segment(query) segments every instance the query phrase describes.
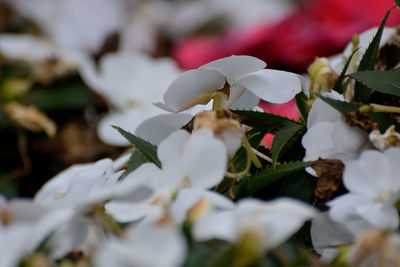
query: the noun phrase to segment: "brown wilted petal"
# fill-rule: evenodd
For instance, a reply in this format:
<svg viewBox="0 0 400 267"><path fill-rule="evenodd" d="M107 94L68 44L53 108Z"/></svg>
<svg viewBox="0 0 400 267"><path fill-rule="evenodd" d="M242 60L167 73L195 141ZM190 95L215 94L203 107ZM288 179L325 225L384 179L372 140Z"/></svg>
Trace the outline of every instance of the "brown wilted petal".
<svg viewBox="0 0 400 267"><path fill-rule="evenodd" d="M318 176L317 185L314 190L314 194L317 199L324 200L329 200L338 190L342 183L342 173L344 168L344 164L339 160L330 160L320 159L309 165L314 169Z"/></svg>
<svg viewBox="0 0 400 267"><path fill-rule="evenodd" d="M346 122L351 126L357 126L364 130L364 131L368 133L378 128L377 122L373 122L369 115L366 113L361 113L357 110L358 111L348 112L345 114Z"/></svg>
<svg viewBox="0 0 400 267"><path fill-rule="evenodd" d="M55 136L57 129L57 127L54 121L47 117L47 115L43 113L33 106L25 106L16 102L12 102L4 105L4 110L8 117L11 122L17 126L29 131L36 132L41 132L43 131L51 138Z"/></svg>

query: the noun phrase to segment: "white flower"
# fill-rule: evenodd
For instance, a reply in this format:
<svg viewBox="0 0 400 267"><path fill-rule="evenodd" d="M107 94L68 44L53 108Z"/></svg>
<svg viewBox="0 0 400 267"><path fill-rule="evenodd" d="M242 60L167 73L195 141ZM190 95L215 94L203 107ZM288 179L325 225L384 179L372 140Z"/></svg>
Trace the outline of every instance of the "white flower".
<svg viewBox="0 0 400 267"><path fill-rule="evenodd" d="M55 58L62 60L66 63L68 63L72 66L77 67L80 60L77 53L61 49L49 40L31 35L27 34L0 34L0 51L5 58L18 61L39 62L37 61L51 60Z"/></svg>
<svg viewBox="0 0 400 267"><path fill-rule="evenodd" d="M226 210L233 210L236 206L232 200L219 193L212 191L205 190L201 190L197 188L184 188L179 191L177 197L174 201L171 207L170 213L176 223L183 224L187 220L192 222L205 216L210 213L217 211Z"/></svg>
<svg viewBox="0 0 400 267"><path fill-rule="evenodd" d="M93 60L86 60L82 65L80 72L83 79L90 87L103 96L109 101L112 107L112 111L103 118L98 127L98 133L101 139L109 144L124 146L129 144L111 125L116 125L125 129L133 132L140 123L146 119L166 112L150 104L154 101L160 99L165 91L167 85L180 73L174 61L166 58L160 59L153 59L146 55L137 53L122 52L106 54L100 61L99 71L97 71L96 66Z"/></svg>
<svg viewBox="0 0 400 267"><path fill-rule="evenodd" d="M254 108L258 103L260 98L273 103L285 103L292 99L297 93L301 91L301 79L298 75L287 72L275 70L265 69L266 63L256 58L248 56L232 56L211 62L200 67L198 69L186 71L176 78L169 87L164 95L164 103L156 103L156 105L166 110L173 112L179 112L187 109L197 104L206 104L213 98L220 98L217 102L221 102L219 106L235 108ZM229 90L223 87L227 84Z"/></svg>
<svg viewBox="0 0 400 267"><path fill-rule="evenodd" d="M128 14L127 13L126 5L124 0L111 1L105 0L79 0L57 1L37 0L26 1L22 0L12 0L7 2L11 5L23 16L31 19L38 24L41 30L49 37L62 47L70 49L88 52L96 52L101 48L106 36L119 30L123 24L124 20Z"/></svg>
<svg viewBox="0 0 400 267"><path fill-rule="evenodd" d="M343 180L344 184L350 192L329 202L330 209L329 213L332 219L339 222L343 222L348 218L355 214L362 218L371 225L380 229L393 229L399 227L399 217L395 204L400 198L400 169L399 165L400 155L400 148L391 148L382 153L372 150L363 152L358 160L354 160L347 163L344 172Z"/></svg>
<svg viewBox="0 0 400 267"><path fill-rule="evenodd" d="M336 222L331 219L328 212L324 212L317 215L312 221L311 229L310 230L313 247L317 253L321 255L321 259L326 262L329 262L335 258L339 252L337 247L350 244L358 237L371 229L370 225L358 216L355 215L344 222Z"/></svg>
<svg viewBox="0 0 400 267"><path fill-rule="evenodd" d="M214 137L213 133L208 129L203 129L190 134L183 130L179 130L173 133L161 143L158 147L157 153L162 165L162 170L150 163L144 164L125 178L117 187L124 188L128 191L136 187L142 187L154 192L152 196L144 202L134 203L130 201L121 199L112 201L106 204L106 209L116 220L125 222L136 220L148 214L160 214L164 206L172 200L173 194L182 188L189 188L208 189L220 183L224 177L227 161L227 154L226 149L223 143Z"/></svg>
<svg viewBox="0 0 400 267"><path fill-rule="evenodd" d="M11 226L6 229L0 227L0 266L5 267L12 267L19 266L19 263L23 257L27 255L31 251L25 247L26 240L32 230L30 226L26 225L21 225L19 224Z"/></svg>
<svg viewBox="0 0 400 267"><path fill-rule="evenodd" d="M48 209L35 203L29 199L15 199L8 201L0 194L0 266L9 267L19 266L17 265L23 257L33 252L50 232L44 229L43 234L39 234L39 221L48 214Z"/></svg>
<svg viewBox="0 0 400 267"><path fill-rule="evenodd" d="M81 164L73 165L60 173L51 179L39 190L35 196L34 201L42 205L51 207L60 206L71 206L79 205L90 202L90 201L111 188L115 184L122 173L115 170L113 161L109 159L104 159L95 163Z"/></svg>
<svg viewBox="0 0 400 267"><path fill-rule="evenodd" d="M339 112L319 98L314 101L308 117L307 126L308 129L302 140L303 147L306 149L306 154L303 161L309 161L316 160L320 157L324 159L339 159L344 162L356 158L361 151L368 145L368 135L360 129L356 127L352 127L345 122L345 120ZM343 97L336 92L332 91L333 92L321 94L330 98L343 101Z"/></svg>
<svg viewBox="0 0 400 267"><path fill-rule="evenodd" d="M357 46L355 48L352 41L348 44L342 53L331 58L330 59L330 63L335 72L339 74L342 70L346 62L352 53L354 49L359 48L354 57L354 64L350 68L347 73L351 73L351 72L355 71L354 67L359 65L362 57L365 53L369 45L376 34L378 27L374 27L364 32L359 34L359 41ZM381 40L379 46L380 48L387 44L393 37L396 33L396 28L385 27L382 34Z"/></svg>
<svg viewBox="0 0 400 267"><path fill-rule="evenodd" d="M173 7L174 15L170 18L167 32L175 36L186 35L204 25L206 25L216 19L223 19L226 24L230 27L245 27L255 25L258 23L272 23L279 20L287 15L292 9L293 5L287 2L276 0L249 0L245 2L240 0L223 0L219 1L207 0L199 1L185 1L176 3Z"/></svg>
<svg viewBox="0 0 400 267"><path fill-rule="evenodd" d="M255 248L259 248L263 251L274 248L282 243L298 230L302 226L306 220L311 219L316 213L313 208L296 200L283 198L268 202L252 199L247 199L239 201L237 209L233 211L216 212L195 222L193 229L193 234L197 240L203 241L215 238L232 242L236 242L248 235L253 236Z"/></svg>
<svg viewBox="0 0 400 267"><path fill-rule="evenodd" d="M164 139L174 132L180 129L192 120L193 116L192 114L182 113L169 113L155 116L145 120L137 127L135 131L135 135L153 144L158 146Z"/></svg>
<svg viewBox="0 0 400 267"><path fill-rule="evenodd" d="M163 227L141 223L141 224L130 230L127 236L123 240L113 239L103 244L96 253L94 261L94 266L101 267L117 266L122 267L136 266L145 267L172 267L181 266L185 260L187 251L185 241L182 235L175 229L167 229Z"/></svg>

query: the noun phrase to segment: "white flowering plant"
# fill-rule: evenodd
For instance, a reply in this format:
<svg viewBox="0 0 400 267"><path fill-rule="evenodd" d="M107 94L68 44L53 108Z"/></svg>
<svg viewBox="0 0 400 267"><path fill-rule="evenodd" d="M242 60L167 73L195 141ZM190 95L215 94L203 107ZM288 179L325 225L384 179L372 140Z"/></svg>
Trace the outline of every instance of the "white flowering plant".
<svg viewBox="0 0 400 267"><path fill-rule="evenodd" d="M400 266L399 214L400 198L400 29L385 27L390 9L379 27L357 35L341 54L328 58L318 58L309 66L307 76L270 68L260 58L244 55L235 55L212 61L196 69L180 71L172 59L155 59L141 52L129 53L125 51L109 53L97 60L79 50L76 69L85 83L108 105L109 112L98 120L97 134L107 144L130 148L115 159L105 158L89 163L71 165L46 182L33 198L8 198L6 192L0 191L0 267L29 266L115 266L166 267L185 266ZM56 126L41 110L16 103L20 95L6 96L4 86L0 94L1 106L0 121L19 129L43 131L49 136L56 136ZM299 120L268 113L258 107L260 100L281 104L295 99ZM50 54L68 57L65 52L47 44L43 57ZM265 135L274 135L272 143L265 146ZM0 38L0 50L10 46ZM34 40L35 47L41 47L40 40ZM40 55L27 61L41 61Z"/></svg>

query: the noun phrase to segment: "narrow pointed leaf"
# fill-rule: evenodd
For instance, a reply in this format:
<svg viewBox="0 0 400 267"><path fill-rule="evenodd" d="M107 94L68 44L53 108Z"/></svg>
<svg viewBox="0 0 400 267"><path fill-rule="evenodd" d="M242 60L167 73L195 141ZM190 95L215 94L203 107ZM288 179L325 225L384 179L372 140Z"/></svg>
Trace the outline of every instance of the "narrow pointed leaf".
<svg viewBox="0 0 400 267"><path fill-rule="evenodd" d="M261 131L270 132L274 129L282 127L287 123L291 123L289 122L300 124L295 121L288 118L284 117L263 112L253 111L235 110L231 110L234 114L238 115L237 118L244 124L259 130Z"/></svg>
<svg viewBox="0 0 400 267"><path fill-rule="evenodd" d="M275 166L275 167L271 165L255 174L249 177L242 183L238 185L236 189L239 192L235 195L239 198L248 195L252 195L259 191L263 189L272 183L282 178L294 173L304 170L311 162L307 162L298 161L294 162L282 163Z"/></svg>
<svg viewBox="0 0 400 267"><path fill-rule="evenodd" d="M300 92L300 93L296 95L296 104L301 116L301 117L305 124L306 124L308 116L309 108L307 103L308 99L308 97L303 93L305 92Z"/></svg>
<svg viewBox="0 0 400 267"><path fill-rule="evenodd" d="M284 127L277 131L273 140L272 145L272 159L274 164L275 164L278 158L280 153L286 144L288 144L289 140L301 130L304 129L305 126L297 124L291 123L287 123Z"/></svg>
<svg viewBox="0 0 400 267"><path fill-rule="evenodd" d="M161 167L161 164L157 156L157 147L150 143L126 131L119 127L113 126L115 129L119 131L121 135L131 143L137 150L140 154L142 158L146 160L146 162L151 162L155 164L159 167Z"/></svg>
<svg viewBox="0 0 400 267"><path fill-rule="evenodd" d="M141 154L136 148L132 153L127 165L126 174L128 174L133 171L139 167L144 163L148 162Z"/></svg>
<svg viewBox="0 0 400 267"><path fill-rule="evenodd" d="M387 13L382 22L376 34L373 39L362 58L359 65L358 71L373 70L375 65L376 60L379 49L379 46L383 31L386 21L392 9L390 9ZM371 94L371 89L364 85L356 81L355 87L355 91L354 100L358 102L366 103L369 98Z"/></svg>
<svg viewBox="0 0 400 267"><path fill-rule="evenodd" d="M330 105L341 113L344 114L347 112L349 112L357 110L359 107L359 105L353 103L337 100L332 99L328 97L325 97L321 95L319 95L319 99L320 98L325 102Z"/></svg>
<svg viewBox="0 0 400 267"><path fill-rule="evenodd" d="M343 69L340 74L332 90L333 90L341 94L343 94L344 90L347 86L344 86L343 82L346 76L346 73L350 63L354 55L358 50L358 48L353 51L348 59L345 64Z"/></svg>
<svg viewBox="0 0 400 267"><path fill-rule="evenodd" d="M375 90L379 92L394 95L400 97L400 74L396 71L361 71L351 74L350 76L367 87Z"/></svg>

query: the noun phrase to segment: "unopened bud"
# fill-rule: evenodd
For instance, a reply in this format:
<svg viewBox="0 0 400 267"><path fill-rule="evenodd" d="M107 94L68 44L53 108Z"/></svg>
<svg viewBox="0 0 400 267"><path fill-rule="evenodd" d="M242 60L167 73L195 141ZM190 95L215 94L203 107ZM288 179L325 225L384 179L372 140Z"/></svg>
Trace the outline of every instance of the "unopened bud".
<svg viewBox="0 0 400 267"><path fill-rule="evenodd" d="M329 64L329 61L325 58L319 58L317 57L313 63L308 67L308 72L310 76L311 85L310 90L313 92L318 93L327 92L332 88L337 77L337 74L333 70Z"/></svg>

